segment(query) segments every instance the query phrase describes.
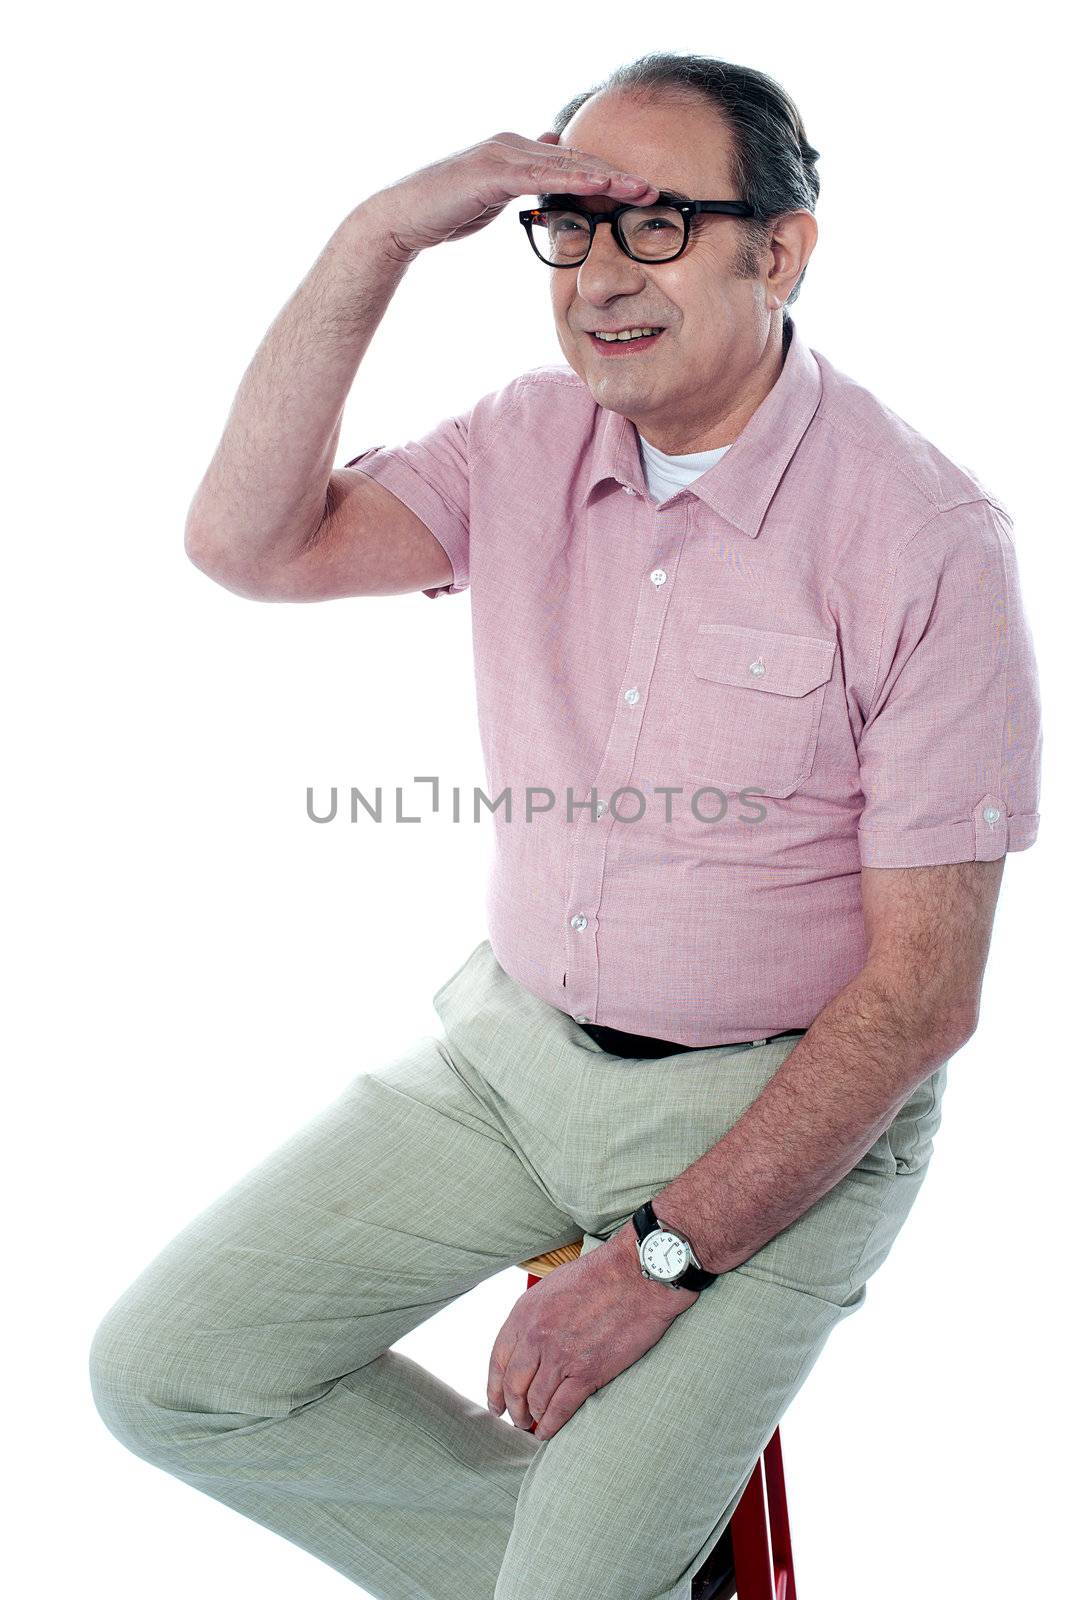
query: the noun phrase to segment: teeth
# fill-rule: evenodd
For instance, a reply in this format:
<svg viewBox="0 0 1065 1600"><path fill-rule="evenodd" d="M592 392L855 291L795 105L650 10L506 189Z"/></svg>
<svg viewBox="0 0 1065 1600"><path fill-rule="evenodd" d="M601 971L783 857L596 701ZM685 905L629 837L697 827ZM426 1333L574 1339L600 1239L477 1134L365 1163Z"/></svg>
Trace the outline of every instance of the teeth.
<svg viewBox="0 0 1065 1600"><path fill-rule="evenodd" d="M623 331L619 333L596 333L594 337L608 342L625 341L663 331L660 329L644 328Z"/></svg>

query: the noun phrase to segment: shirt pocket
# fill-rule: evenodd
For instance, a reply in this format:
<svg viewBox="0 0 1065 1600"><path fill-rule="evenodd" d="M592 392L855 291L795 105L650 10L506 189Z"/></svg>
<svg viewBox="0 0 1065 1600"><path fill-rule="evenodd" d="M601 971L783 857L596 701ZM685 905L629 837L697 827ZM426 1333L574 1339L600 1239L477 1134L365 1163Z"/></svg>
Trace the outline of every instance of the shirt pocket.
<svg viewBox="0 0 1065 1600"><path fill-rule="evenodd" d="M690 697L685 713L684 751L701 784L757 789L772 798L790 795L812 771L825 693L832 675L837 639L778 632L746 626L709 622L700 624L689 649Z"/></svg>

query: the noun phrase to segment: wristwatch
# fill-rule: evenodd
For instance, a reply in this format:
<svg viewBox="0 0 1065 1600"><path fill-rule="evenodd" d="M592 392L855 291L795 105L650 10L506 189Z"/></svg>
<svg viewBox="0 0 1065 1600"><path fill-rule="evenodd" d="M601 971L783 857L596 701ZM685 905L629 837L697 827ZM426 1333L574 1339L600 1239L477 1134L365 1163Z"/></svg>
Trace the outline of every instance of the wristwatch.
<svg viewBox="0 0 1065 1600"><path fill-rule="evenodd" d="M650 1280L668 1284L671 1288L701 1290L714 1282L719 1275L701 1268L690 1241L675 1228L659 1224L650 1199L635 1212L632 1219L638 1239L638 1251L642 1275Z"/></svg>

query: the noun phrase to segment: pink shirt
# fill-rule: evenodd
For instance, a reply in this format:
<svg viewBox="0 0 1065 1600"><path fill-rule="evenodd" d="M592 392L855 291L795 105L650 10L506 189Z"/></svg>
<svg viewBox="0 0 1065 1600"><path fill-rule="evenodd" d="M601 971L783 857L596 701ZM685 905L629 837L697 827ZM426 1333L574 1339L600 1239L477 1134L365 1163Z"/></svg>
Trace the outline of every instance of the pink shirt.
<svg viewBox="0 0 1065 1600"><path fill-rule="evenodd" d="M1037 838L1041 741L1038 681L1008 512L975 478L802 341L795 326L780 378L722 459L657 505L649 498L634 423L601 407L568 364L535 367L403 447L374 447L348 462L382 483L422 519L450 556L454 581L425 595L470 593L477 702L489 800L499 800L487 899L487 931L497 962L518 983L575 1018L693 1046L737 1042L807 1025L865 963L860 870L994 859Z"/></svg>

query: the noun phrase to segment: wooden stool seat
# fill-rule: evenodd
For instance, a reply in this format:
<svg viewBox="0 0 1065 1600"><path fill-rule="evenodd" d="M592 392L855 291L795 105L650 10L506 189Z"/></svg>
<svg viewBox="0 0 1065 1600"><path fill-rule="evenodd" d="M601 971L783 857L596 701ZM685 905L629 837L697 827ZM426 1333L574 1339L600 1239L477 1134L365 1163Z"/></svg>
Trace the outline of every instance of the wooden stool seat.
<svg viewBox="0 0 1065 1600"><path fill-rule="evenodd" d="M728 1525L691 1585L692 1600L796 1600L796 1594L779 1430L777 1428L759 1459ZM518 1264L528 1275L527 1289L553 1269L581 1256L584 1236Z"/></svg>
<svg viewBox="0 0 1065 1600"><path fill-rule="evenodd" d="M553 1268L575 1259L581 1255L583 1239L579 1239L570 1242L554 1250L519 1263L520 1267L535 1278L540 1278Z"/></svg>

